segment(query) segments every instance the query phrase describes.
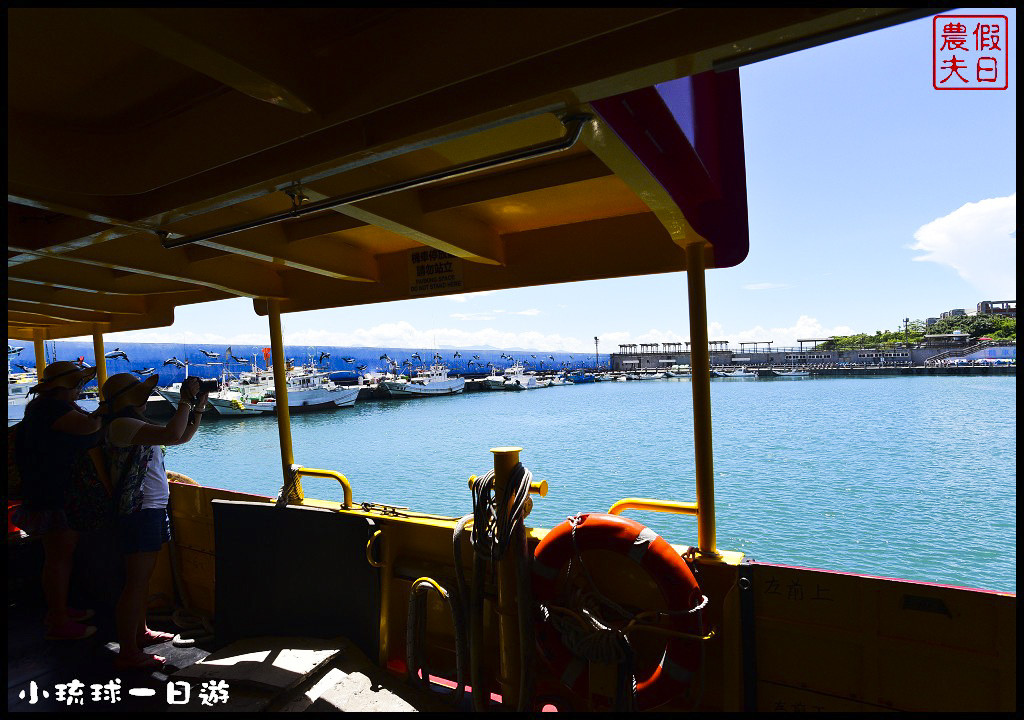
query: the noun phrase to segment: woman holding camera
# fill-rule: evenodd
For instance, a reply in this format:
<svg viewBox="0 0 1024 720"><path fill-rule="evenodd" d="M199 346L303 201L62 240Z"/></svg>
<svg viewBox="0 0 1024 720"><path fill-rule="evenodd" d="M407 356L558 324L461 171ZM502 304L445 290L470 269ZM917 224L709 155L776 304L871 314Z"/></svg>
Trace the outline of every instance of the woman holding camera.
<svg viewBox="0 0 1024 720"><path fill-rule="evenodd" d="M146 627L146 604L148 587L161 546L171 539L168 514L169 488L164 462L163 446L183 444L191 440L198 428L207 404L207 391L202 391L199 378L188 378L182 384L179 405L172 419L165 425L154 424L144 417L145 406L159 377L155 374L142 383L128 372L111 376L103 386L104 403L107 409L105 421L111 476L115 483L118 506L118 533L125 559L126 582L116 608L117 631L120 651L114 665L120 669L159 669L164 664L164 658L142 652L142 648L172 639L172 634L153 631Z"/></svg>

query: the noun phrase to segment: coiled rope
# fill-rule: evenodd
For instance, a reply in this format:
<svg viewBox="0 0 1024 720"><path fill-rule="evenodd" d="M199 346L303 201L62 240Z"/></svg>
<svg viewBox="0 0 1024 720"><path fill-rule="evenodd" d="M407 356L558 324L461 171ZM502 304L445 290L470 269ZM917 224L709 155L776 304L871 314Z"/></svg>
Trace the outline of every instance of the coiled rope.
<svg viewBox="0 0 1024 720"><path fill-rule="evenodd" d="M531 610L533 606L529 574L530 560L524 522L532 474L521 463L514 466L501 497L497 497L493 470L476 479L472 485L472 512L458 520L453 532L453 549L456 583L452 593L430 578L419 578L411 588L408 627L407 657L410 675L416 685L420 683L419 672L423 667L423 680L428 676L419 655L419 642L425 623L425 593L433 588L451 608L455 631L457 687L449 696L457 703L462 699L466 683L465 667L469 659L473 703L475 710L487 710L489 698L482 677L482 659L478 656L483 643L483 613L485 580L489 571L493 575L494 566L512 547L519 557L516 566L517 602L520 636L520 711L528 710L533 688L532 655L534 643ZM471 525L470 542L473 549L473 583L468 587L462 560L462 546L466 529Z"/></svg>

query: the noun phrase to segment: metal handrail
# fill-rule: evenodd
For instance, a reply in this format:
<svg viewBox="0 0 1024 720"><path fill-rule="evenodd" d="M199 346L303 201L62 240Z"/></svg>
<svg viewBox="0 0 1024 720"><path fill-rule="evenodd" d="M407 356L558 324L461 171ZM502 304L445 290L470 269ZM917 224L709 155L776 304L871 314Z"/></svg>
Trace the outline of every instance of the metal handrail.
<svg viewBox="0 0 1024 720"><path fill-rule="evenodd" d="M628 509L648 510L650 511L698 516L698 503L684 503L644 498L626 498L617 502L609 509L608 514L617 515Z"/></svg>
<svg viewBox="0 0 1024 720"><path fill-rule="evenodd" d="M339 473L334 471L311 468L300 467L295 470L296 477L300 478L304 476L311 477L331 478L336 480L341 484L344 494L344 499L343 506L348 509L353 507L353 499L351 485L346 477Z"/></svg>

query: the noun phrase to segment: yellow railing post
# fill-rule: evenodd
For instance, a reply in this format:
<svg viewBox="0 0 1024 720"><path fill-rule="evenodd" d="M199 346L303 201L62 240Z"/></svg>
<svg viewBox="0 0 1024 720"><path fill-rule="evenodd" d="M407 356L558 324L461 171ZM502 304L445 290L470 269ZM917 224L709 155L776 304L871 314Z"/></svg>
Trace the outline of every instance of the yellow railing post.
<svg viewBox="0 0 1024 720"><path fill-rule="evenodd" d="M354 505L351 485L347 478L340 473L333 471L313 468L299 467L295 472L297 479L306 476L333 479L337 480L343 489L344 500L342 505L347 509L351 509Z"/></svg>
<svg viewBox="0 0 1024 720"><path fill-rule="evenodd" d="M104 346L103 335L101 331L94 330L93 339L96 373L96 379L100 393L100 397L102 400L102 388L107 379L107 370L105 360L105 350Z"/></svg>
<svg viewBox="0 0 1024 720"><path fill-rule="evenodd" d="M42 330L34 330L33 335L34 349L36 361L37 380L41 382L46 364L45 355L45 338Z"/></svg>
<svg viewBox="0 0 1024 720"><path fill-rule="evenodd" d="M516 572L517 555L512 549L518 547L518 540L514 537L505 556L498 563L498 599L500 662L500 681L503 707L515 709L519 704L520 675L522 670L519 666L520 651L519 646L520 642ZM519 461L519 454L523 448L515 447L501 447L490 450L494 455L494 491L496 499L503 497L512 472ZM498 513L507 513L510 508L497 508ZM522 524L518 524L515 532L522 532Z"/></svg>
<svg viewBox="0 0 1024 720"><path fill-rule="evenodd" d="M684 503L644 498L625 498L614 503L608 511L608 514L617 515L628 509L652 511L666 513L699 516L697 503Z"/></svg>
<svg viewBox="0 0 1024 720"><path fill-rule="evenodd" d="M301 501L303 496L301 483L298 477L293 477L292 466L294 461L290 428L290 417L288 405L287 382L279 301L271 298L268 302L268 314L270 330L275 390L275 404L280 443L282 467L285 489L294 481L293 497Z"/></svg>
<svg viewBox="0 0 1024 720"><path fill-rule="evenodd" d="M691 344L691 381L693 413L696 481L696 503L698 510L698 549L701 554L718 556L716 543L710 385L710 361L708 341L704 251L705 242L694 242L686 245L688 297Z"/></svg>

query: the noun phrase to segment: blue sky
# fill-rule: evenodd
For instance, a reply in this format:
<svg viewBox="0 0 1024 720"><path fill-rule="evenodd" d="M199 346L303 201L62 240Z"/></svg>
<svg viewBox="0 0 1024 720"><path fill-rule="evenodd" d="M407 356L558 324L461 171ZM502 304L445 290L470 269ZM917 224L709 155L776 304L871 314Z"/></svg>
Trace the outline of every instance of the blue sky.
<svg viewBox="0 0 1024 720"><path fill-rule="evenodd" d="M711 340L773 341L776 347L795 346L798 339L902 327L902 318L923 319L953 308L974 309L980 300L1015 300L1016 194L1016 29L1014 9L952 11L946 14L1004 14L1009 17L1010 83L1007 91L938 91L932 88L932 22L929 18L741 68L751 252L740 267L708 272L709 335ZM676 273L290 314L282 317L286 344L396 347L473 346L592 352L595 334L604 353L625 342L672 342L689 340L685 275ZM174 327L109 335L109 341L264 343L269 337L266 320L253 314L251 300L240 299L179 309Z"/></svg>

